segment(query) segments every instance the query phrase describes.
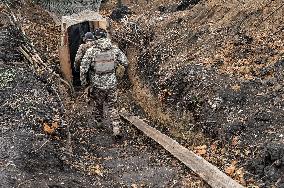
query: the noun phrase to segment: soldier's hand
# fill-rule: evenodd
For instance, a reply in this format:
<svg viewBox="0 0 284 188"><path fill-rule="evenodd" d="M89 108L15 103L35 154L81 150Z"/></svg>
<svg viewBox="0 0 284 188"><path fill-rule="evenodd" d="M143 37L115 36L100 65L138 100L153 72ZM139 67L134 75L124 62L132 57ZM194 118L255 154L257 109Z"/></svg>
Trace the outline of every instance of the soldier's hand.
<svg viewBox="0 0 284 188"><path fill-rule="evenodd" d="M125 72L125 67L124 66L119 64L116 69L116 75L120 78L122 78L124 76Z"/></svg>
<svg viewBox="0 0 284 188"><path fill-rule="evenodd" d="M81 81L81 86L83 87L87 86L87 82Z"/></svg>

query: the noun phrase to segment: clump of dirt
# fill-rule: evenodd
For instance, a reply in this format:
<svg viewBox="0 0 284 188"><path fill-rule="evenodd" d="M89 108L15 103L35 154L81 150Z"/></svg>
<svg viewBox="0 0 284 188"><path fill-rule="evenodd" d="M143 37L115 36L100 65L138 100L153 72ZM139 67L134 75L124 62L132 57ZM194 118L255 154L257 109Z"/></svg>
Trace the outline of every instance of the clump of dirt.
<svg viewBox="0 0 284 188"><path fill-rule="evenodd" d="M261 156L256 160L251 161L249 165L250 169L253 173L258 174L258 177L262 179L265 182L274 181L276 180L275 186L278 187L283 187L284 183L283 174L284 167L283 169L284 159L284 146L282 141L282 143L276 142L270 142L263 146ZM265 183L267 184L263 184L263 186L269 186L269 184Z"/></svg>
<svg viewBox="0 0 284 188"><path fill-rule="evenodd" d="M120 6L113 10L110 16L111 19L117 21L118 21L125 17L126 15L131 14L131 12L127 6Z"/></svg>

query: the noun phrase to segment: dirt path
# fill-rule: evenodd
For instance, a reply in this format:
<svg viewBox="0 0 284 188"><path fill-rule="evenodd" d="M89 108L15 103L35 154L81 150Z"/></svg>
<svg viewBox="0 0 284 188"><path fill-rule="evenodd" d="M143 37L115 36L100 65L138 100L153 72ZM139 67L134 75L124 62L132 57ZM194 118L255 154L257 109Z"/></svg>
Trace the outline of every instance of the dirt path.
<svg viewBox="0 0 284 188"><path fill-rule="evenodd" d="M106 126L102 128L95 125L92 113L93 109L92 105L85 102L83 98L77 97L76 102L72 105L74 114L73 122L71 127L73 155L64 161L74 168L86 174L93 175L96 179L93 186L102 187L188 187L192 187L195 183L199 187L205 187L204 183L197 177L191 174L189 170L178 161L171 156L162 148L139 132L130 125L126 124L124 126L125 135L123 139L118 141L111 136L111 129L108 125L108 122L105 122Z"/></svg>
<svg viewBox="0 0 284 188"><path fill-rule="evenodd" d="M50 85L42 78L36 75L30 65L25 61L0 61L1 66L0 71L0 103L1 107L0 116L1 133L0 142L0 188L19 187L23 188L34 187L53 188L58 187L62 188L73 187L144 187L204 187L204 183L200 179L191 174L189 170L172 157L164 150L129 125L125 125L126 137L118 142L113 139L108 128L100 129L93 124L92 105L88 105L81 97L75 102L66 98L66 104L67 115L74 121L69 121L71 128L71 142L73 150L73 155L67 155L66 137L44 134L43 124L56 121L60 104ZM68 105L74 107L68 109Z"/></svg>

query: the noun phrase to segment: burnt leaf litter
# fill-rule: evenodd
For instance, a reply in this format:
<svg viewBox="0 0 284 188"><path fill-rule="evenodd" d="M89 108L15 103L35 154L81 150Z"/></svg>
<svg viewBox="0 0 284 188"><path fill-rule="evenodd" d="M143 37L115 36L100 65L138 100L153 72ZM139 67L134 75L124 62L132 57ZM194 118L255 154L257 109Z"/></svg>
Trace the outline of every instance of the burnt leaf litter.
<svg viewBox="0 0 284 188"><path fill-rule="evenodd" d="M126 109L204 158L245 187L284 187L284 181L283 74L284 67L283 2L279 0L244 1L191 1L153 1L133 2L123 1L123 5L118 7L114 1L102 1L100 13L111 18L113 40L127 55L130 61L129 78L120 79L119 100L119 109ZM57 50L60 38L60 28L42 7L46 8L48 4L57 7L56 1L35 1L1 1L0 8L0 122L1 126L0 149L0 187L209 187L201 179L149 138L125 122L123 139L118 141L111 137L110 127L101 128L94 124L92 101L86 100L83 88L77 87L75 97L71 97L65 87L45 69L29 64L17 49L22 44L32 43L46 64L56 72L60 73L59 59ZM19 20L12 25L11 10ZM3 4L8 3L10 10ZM79 2L72 1L72 6Z"/></svg>

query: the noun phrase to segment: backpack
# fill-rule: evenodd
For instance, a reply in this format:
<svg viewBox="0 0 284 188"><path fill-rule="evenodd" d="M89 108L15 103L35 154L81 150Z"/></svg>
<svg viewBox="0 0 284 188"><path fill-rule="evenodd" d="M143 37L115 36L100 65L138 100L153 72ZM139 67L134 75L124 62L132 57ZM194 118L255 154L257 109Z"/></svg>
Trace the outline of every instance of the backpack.
<svg viewBox="0 0 284 188"><path fill-rule="evenodd" d="M96 74L102 74L111 73L115 72L115 62L114 55L112 51L113 50L107 50L105 51L101 51L95 55L94 60L94 64L93 68L94 68Z"/></svg>

